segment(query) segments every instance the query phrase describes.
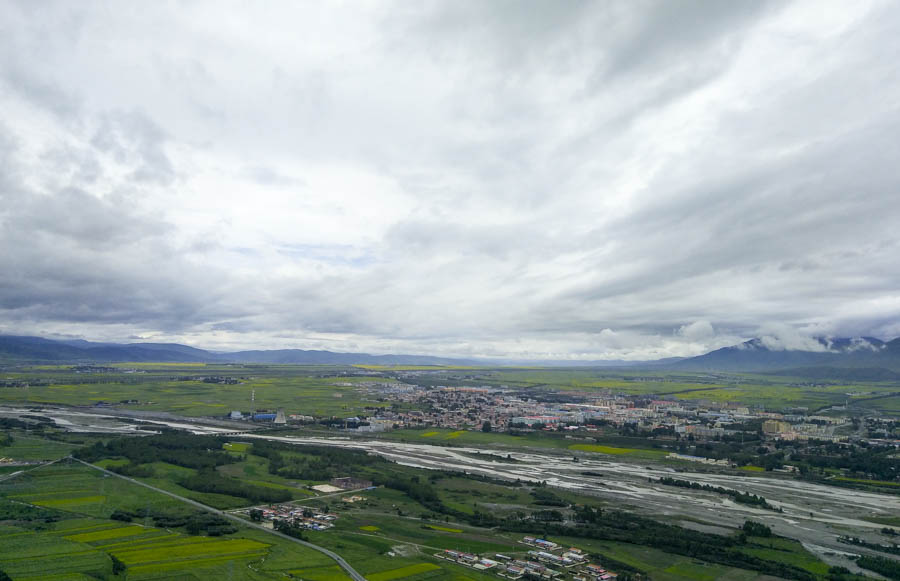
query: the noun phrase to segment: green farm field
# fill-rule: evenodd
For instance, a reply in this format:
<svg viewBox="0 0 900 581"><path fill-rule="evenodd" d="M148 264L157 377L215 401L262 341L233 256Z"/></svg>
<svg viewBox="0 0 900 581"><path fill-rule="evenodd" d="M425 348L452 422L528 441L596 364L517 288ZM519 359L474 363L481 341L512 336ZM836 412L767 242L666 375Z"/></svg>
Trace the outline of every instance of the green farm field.
<svg viewBox="0 0 900 581"><path fill-rule="evenodd" d="M38 461L55 460L66 456L84 444L71 442L52 440L45 438L18 429L6 431L13 436L13 444L0 447L0 457L7 457L15 460L30 461ZM5 432L0 431L0 436Z"/></svg>
<svg viewBox="0 0 900 581"><path fill-rule="evenodd" d="M117 509L147 510L169 514L188 514L196 510L176 500L118 478L106 476L85 466L60 463L39 468L11 480L0 482L0 508L16 506L53 517L52 521L10 521L13 525L0 525L0 568L14 579L91 578L112 578L113 556L126 565L128 579L281 579L291 570L330 567L334 562L320 553L256 530L248 529L216 537L192 535L152 526L149 519L138 519L131 523L111 520L107 517ZM335 571L331 578L336 581L348 578Z"/></svg>
<svg viewBox="0 0 900 581"><path fill-rule="evenodd" d="M798 541L782 538L768 538L752 537L748 539L751 544L744 550L747 554L800 567L818 575L825 575L828 571L828 565L806 551Z"/></svg>
<svg viewBox="0 0 900 581"><path fill-rule="evenodd" d="M126 409L172 412L189 416L222 416L233 410L249 411L251 392L255 392L254 408L259 409L284 408L287 413L323 416L360 414L365 406L390 405L383 403L363 401L359 392L353 386L335 385L339 383L354 383L351 379L335 376L342 368L334 367L324 369L320 366L217 366L196 364L118 364L122 369L139 368L143 373L113 373L75 374L68 368L43 366L25 371L7 374L10 379L33 382L29 387L0 388L0 403L16 404L56 404L87 406L102 402L113 403ZM234 377L239 384L204 383L201 378L208 376ZM120 403L134 400L139 403Z"/></svg>
<svg viewBox="0 0 900 581"><path fill-rule="evenodd" d="M379 438L394 439L412 443L421 443L445 446L468 446L489 449L501 456L517 449L535 448L556 449L566 453L577 452L612 455L639 460L643 459L660 460L665 456L664 452L653 447L654 442L643 438L622 436L602 430L590 433L591 443L584 443L566 438L565 434L553 431L549 432L533 432L520 435L476 430L454 430L438 428L427 428L423 429L405 429L388 432L374 436Z"/></svg>
<svg viewBox="0 0 900 581"><path fill-rule="evenodd" d="M388 407L389 403L368 398L354 385L374 378L342 375L352 368L337 366L264 365L141 364L115 364L121 372L88 373L76 374L70 366L35 366L6 373L7 379L31 383L29 387L9 387L0 389L0 403L86 405L107 402L124 408L147 411L165 411L191 416L222 416L233 410L249 411L251 392L255 392L255 409L284 408L287 413L318 416L350 416L364 413L366 407ZM627 370L528 368L428 368L422 370L442 370L439 375L412 381L430 385L502 385L523 390L570 392L584 394L605 392L635 395L654 395L714 402L730 402L773 409L800 406L815 410L849 402L863 409L874 409L890 415L900 415L900 396L881 398L900 391L897 383L833 381L814 385L795 377L732 373L725 374ZM391 374L418 369L406 367L376 366L369 368L390 378ZM202 377L228 377L238 380L238 384L203 383Z"/></svg>
<svg viewBox="0 0 900 581"><path fill-rule="evenodd" d="M171 498L116 478L105 477L100 473L83 466L66 463L59 463L32 470L16 478L0 483L0 494L8 499L69 512L74 515L107 518L117 509L134 510L140 509L175 510L184 510L183 505Z"/></svg>
<svg viewBox="0 0 900 581"><path fill-rule="evenodd" d="M12 521L0 530L4 546L18 547L19 542L40 551L40 559L23 559L11 552L0 558L0 570L10 570L14 579L35 577L38 569L69 576L109 577L114 562L124 563L129 579L217 579L221 578L270 579L292 576L315 581L343 581L348 577L326 556L258 530L237 528L211 533L187 534L188 526L160 524L150 514L189 515L197 511L178 500L82 465L65 461L35 469L0 484L0 505L9 515L39 512L53 519ZM474 526L479 513L514 519L521 514L565 505L607 506L600 500L564 490L493 481L445 473L431 473L399 464L374 462L363 453L339 458L343 468L364 476L379 473L394 479L425 483L434 493L429 497L408 495L403 487L381 487L356 494L362 497L349 504L336 496L313 497L304 491L297 502L340 515L331 530L303 532L309 541L338 553L368 579L419 581L496 581L497 577L434 556L445 548L492 556L495 552L523 558L529 548L519 542L523 533ZM748 581L760 577L756 573L650 548L612 541L550 538L649 573L652 579L708 581ZM253 454L255 447L219 443L236 461L218 467L220 473L284 488L303 484L269 473L271 459ZM824 565L795 542L784 539L765 539L742 546L741 550L764 559L799 566L821 577ZM142 480L188 495L175 483L194 470L158 461L131 465L131 469L141 469ZM656 451L598 444L582 453L623 456ZM326 460L311 450L280 448L281 464L292 465L300 458ZM471 432L447 431L427 436L460 441ZM113 457L98 460L99 465L125 467L124 460ZM222 501L221 495L198 496L211 505ZM111 519L119 511L127 511L130 523ZM434 499L454 512L435 513ZM246 505L244 500L226 496L229 501ZM487 438L496 435L473 431Z"/></svg>
<svg viewBox="0 0 900 581"><path fill-rule="evenodd" d="M402 429L384 433L380 437L395 439L416 443L425 443L435 445L462 446L479 446L515 448L529 447L564 448L569 441L559 438L547 437L543 434L532 434L521 436L495 432L483 432L479 430L455 430L440 428L429 428L425 429Z"/></svg>
<svg viewBox="0 0 900 581"><path fill-rule="evenodd" d="M874 396L900 392L900 386L890 382L864 382L834 381L819 385L811 385L797 377L733 373L696 373L648 371L571 370L565 369L519 369L515 370L498 370L490 374L490 380L528 389L583 392L608 391L614 393L637 395L651 394L672 396L686 400L707 400L713 402L730 402L776 409L793 406L800 406L816 409L838 404L858 402L864 409L894 408L893 399L900 401L900 397L882 400L868 400Z"/></svg>
<svg viewBox="0 0 900 581"><path fill-rule="evenodd" d="M50 534L33 532L17 527L1 527L0 532L0 568L14 579L42 579L46 576L59 574L84 575L104 575L111 572L112 562L107 554L94 548L88 544L73 541Z"/></svg>

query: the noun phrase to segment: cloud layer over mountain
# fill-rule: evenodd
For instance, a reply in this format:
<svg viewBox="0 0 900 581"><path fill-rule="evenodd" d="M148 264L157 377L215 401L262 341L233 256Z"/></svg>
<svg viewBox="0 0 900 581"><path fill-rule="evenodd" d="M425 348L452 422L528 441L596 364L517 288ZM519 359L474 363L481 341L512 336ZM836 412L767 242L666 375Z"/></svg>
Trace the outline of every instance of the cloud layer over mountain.
<svg viewBox="0 0 900 581"><path fill-rule="evenodd" d="M693 355L755 336L801 350L819 335L894 337L900 334L900 73L900 5L890 2L491 2L269 3L253 6L215 2L178 3L2 2L0 12L0 332L113 340L179 341L209 348L295 348L531 358L641 359Z"/></svg>

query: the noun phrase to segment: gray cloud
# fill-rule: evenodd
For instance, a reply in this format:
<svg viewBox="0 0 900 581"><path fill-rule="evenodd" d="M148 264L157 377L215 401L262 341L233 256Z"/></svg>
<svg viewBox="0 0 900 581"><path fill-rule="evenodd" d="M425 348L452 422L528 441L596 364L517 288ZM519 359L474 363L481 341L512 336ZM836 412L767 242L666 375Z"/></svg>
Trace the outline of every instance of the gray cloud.
<svg viewBox="0 0 900 581"><path fill-rule="evenodd" d="M0 2L0 104L7 113L0 133L0 331L185 341L208 347L289 347L523 357L644 358L694 354L756 336L785 348L809 348L812 335L871 335L888 339L900 334L898 156L900 81L890 56L900 53L896 6L889 3L821 6L800 3L624 2L449 2L303 6L285 2L250 12L201 2L180 7L55 3Z"/></svg>

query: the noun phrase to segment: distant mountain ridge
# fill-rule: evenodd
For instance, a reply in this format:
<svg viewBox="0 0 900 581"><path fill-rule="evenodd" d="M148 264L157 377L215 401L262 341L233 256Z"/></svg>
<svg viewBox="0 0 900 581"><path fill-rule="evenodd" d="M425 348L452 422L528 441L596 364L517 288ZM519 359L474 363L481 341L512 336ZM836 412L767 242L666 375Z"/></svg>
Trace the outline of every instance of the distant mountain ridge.
<svg viewBox="0 0 900 581"><path fill-rule="evenodd" d="M463 359L416 355L379 355L298 349L254 350L219 353L175 343L105 343L80 340L54 340L37 337L0 335L0 362L34 362L55 363L170 362L351 365L356 364L391 365L490 365L520 366L629 368L648 367L672 370L754 372L766 373L776 371L813 378L826 377L827 369L857 369L853 374L836 374L845 376L894 379L893 372L900 372L900 338L888 342L866 337L858 338L818 339L811 345L816 351L785 349L767 339L753 339L737 345L715 350L704 355L685 359L673 358L649 361L512 360Z"/></svg>
<svg viewBox="0 0 900 581"><path fill-rule="evenodd" d="M811 368L864 368L900 371L900 338L887 342L871 337L850 338L816 338L813 345L819 350L786 349L774 343L770 346L765 339L756 338L734 346L718 349L704 355L686 359L669 366L676 369L693 370L763 372L804 369L808 374Z"/></svg>
<svg viewBox="0 0 900 581"><path fill-rule="evenodd" d="M556 360L468 359L404 354L386 355L293 349L267 350L250 350L231 352L214 352L175 343L132 343L124 344L86 341L81 339L69 340L56 340L26 336L0 335L0 361L54 362L59 363L80 362L178 362L281 364L322 364L345 365L361 364L384 365L458 365L491 366L607 367L660 366L682 360L679 358L670 358L651 361L600 360Z"/></svg>
<svg viewBox="0 0 900 581"><path fill-rule="evenodd" d="M282 350L254 350L220 354L221 357L238 362L247 363L292 364L366 364L389 365L478 365L478 361L418 355L374 355L362 353L346 353L316 350L286 349Z"/></svg>
<svg viewBox="0 0 900 581"><path fill-rule="evenodd" d="M60 341L35 337L0 335L0 361L56 362L60 363L77 362L175 362L301 364L347 364L416 365L478 365L477 361L417 355L374 355L362 353L341 353L337 352L293 349L277 350L256 350L225 353L217 353L180 344L166 343L96 343L82 340Z"/></svg>

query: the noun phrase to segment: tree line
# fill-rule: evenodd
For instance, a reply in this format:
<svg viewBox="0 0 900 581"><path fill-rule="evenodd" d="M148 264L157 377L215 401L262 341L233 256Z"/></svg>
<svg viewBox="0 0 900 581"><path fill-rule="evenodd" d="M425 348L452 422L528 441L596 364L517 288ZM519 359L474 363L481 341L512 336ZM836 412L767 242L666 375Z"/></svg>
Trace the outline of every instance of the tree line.
<svg viewBox="0 0 900 581"><path fill-rule="evenodd" d="M667 477L660 477L658 482L665 485L717 493L731 497L735 502L781 512L781 509L769 504L764 497L749 493L727 488Z"/></svg>
<svg viewBox="0 0 900 581"><path fill-rule="evenodd" d="M270 474L292 479L309 480L329 480L334 477L347 475L360 476L363 468L387 462L383 457L371 455L361 450L353 450L324 446L298 446L279 442L265 441L256 441L250 450L250 454L268 459Z"/></svg>
<svg viewBox="0 0 900 581"><path fill-rule="evenodd" d="M223 442L220 438L177 433L166 433L160 435L138 438L115 438L105 443L97 442L91 446L80 449L72 454L77 458L92 463L105 458L127 458L133 465L163 462L193 469L210 469L222 465L236 462L240 459L221 450Z"/></svg>

